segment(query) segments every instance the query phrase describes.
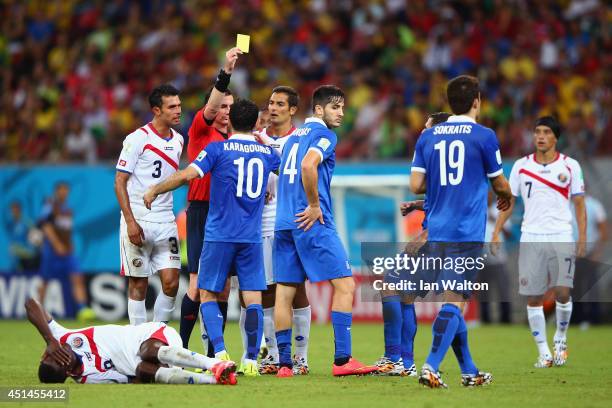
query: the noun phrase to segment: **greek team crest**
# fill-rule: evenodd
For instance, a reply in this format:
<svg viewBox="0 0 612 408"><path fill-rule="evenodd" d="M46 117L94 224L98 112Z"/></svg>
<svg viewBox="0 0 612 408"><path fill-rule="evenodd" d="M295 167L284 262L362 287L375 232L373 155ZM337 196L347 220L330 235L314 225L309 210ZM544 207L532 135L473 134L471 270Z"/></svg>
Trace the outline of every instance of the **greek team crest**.
<svg viewBox="0 0 612 408"><path fill-rule="evenodd" d="M80 337L76 337L72 339L71 343L73 348L78 348L82 347L83 343L83 339Z"/></svg>

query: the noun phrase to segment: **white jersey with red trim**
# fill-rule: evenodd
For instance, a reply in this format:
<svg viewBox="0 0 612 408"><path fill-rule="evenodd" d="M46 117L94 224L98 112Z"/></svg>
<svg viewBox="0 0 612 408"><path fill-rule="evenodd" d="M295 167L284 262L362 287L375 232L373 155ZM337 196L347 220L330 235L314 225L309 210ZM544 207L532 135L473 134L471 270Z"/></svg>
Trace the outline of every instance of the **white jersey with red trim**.
<svg viewBox="0 0 612 408"><path fill-rule="evenodd" d="M80 329L67 329L52 320L49 324L52 335L62 344L68 344L77 355L81 356L83 364L83 374L74 380L82 383L105 382L127 382L127 377L135 376L136 368L141 361L139 354L141 344L148 339L155 338L170 346L182 347L182 341L176 330L161 322L150 322L141 324L137 326L106 325L96 326ZM122 379L126 381L118 381Z"/></svg>
<svg viewBox="0 0 612 408"><path fill-rule="evenodd" d="M519 196L523 198L525 208L521 231L536 234L572 233L571 197L584 194L584 182L581 167L577 161L563 154L557 153L557 158L553 162L546 164L537 163L534 153L516 161L512 169L509 180L513 196Z"/></svg>
<svg viewBox="0 0 612 408"><path fill-rule="evenodd" d="M276 214L277 196L277 183L278 177L275 173L270 173L267 186L267 193L270 194L270 200L264 205L262 217L262 236L266 237L274 234L274 230ZM260 138L267 142L269 146L274 148L281 155L283 147L289 136L294 132L296 128L293 125L289 132L284 137L273 137L267 135L267 130L263 129L260 133Z"/></svg>
<svg viewBox="0 0 612 408"><path fill-rule="evenodd" d="M174 220L172 192L160 194L153 203L150 211L144 206L143 199L144 194L149 187L162 181L178 170L179 163L182 152L184 141L183 136L171 128L172 138L164 139L150 123L127 135L123 143L123 147L116 167L118 171L126 172L131 174L128 181L127 186L131 209L136 219L151 222L173 222Z"/></svg>

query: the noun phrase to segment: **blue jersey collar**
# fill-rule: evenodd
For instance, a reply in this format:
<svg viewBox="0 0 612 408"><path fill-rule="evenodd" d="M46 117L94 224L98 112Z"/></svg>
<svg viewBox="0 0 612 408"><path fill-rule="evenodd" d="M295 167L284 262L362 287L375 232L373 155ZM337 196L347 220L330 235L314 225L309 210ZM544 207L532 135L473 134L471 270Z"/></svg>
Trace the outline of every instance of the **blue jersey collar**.
<svg viewBox="0 0 612 408"><path fill-rule="evenodd" d="M451 123L454 122L460 123L458 122L469 122L476 123L476 121L472 118L466 115L452 115L447 120L447 122Z"/></svg>
<svg viewBox="0 0 612 408"><path fill-rule="evenodd" d="M327 128L327 126L323 120L319 118L314 117L313 117L306 118L305 123L305 124L310 123L319 123Z"/></svg>
<svg viewBox="0 0 612 408"><path fill-rule="evenodd" d="M236 133L238 134L233 134L228 138L231 140L238 140L251 141L255 142L256 140L254 136L253 135L241 134L240 134Z"/></svg>

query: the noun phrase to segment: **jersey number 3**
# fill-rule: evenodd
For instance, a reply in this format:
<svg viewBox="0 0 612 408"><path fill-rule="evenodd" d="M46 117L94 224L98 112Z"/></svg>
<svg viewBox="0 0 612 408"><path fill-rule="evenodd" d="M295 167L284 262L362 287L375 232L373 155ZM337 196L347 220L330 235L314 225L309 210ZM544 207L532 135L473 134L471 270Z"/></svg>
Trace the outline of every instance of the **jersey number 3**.
<svg viewBox="0 0 612 408"><path fill-rule="evenodd" d="M440 177L440 182L441 186L445 186L449 183L452 185L456 185L460 184L463 178L464 171L465 151L464 143L460 140L455 140L450 143L447 150L446 146L448 141L443 140L434 145L434 149L439 151Z"/></svg>
<svg viewBox="0 0 612 408"><path fill-rule="evenodd" d="M245 165L245 157L240 158L233 161L233 162L238 168L237 190L236 195L238 197L243 197L243 191L246 190L247 196L254 199L259 197L261 193L263 185L263 161L259 158L252 158L247 162L246 177L246 186L244 186L245 182ZM253 189L254 167L257 167L257 184Z"/></svg>

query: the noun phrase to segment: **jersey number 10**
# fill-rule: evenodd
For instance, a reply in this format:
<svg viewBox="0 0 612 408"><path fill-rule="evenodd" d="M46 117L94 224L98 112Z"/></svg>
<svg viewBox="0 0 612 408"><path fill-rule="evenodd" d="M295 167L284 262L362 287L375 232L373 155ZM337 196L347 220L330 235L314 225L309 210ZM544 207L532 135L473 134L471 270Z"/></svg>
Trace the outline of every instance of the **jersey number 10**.
<svg viewBox="0 0 612 408"><path fill-rule="evenodd" d="M244 166L246 158L242 157L233 161L233 162L238 168L237 190L236 195L238 197L242 197L245 189L248 197L254 199L259 197L261 193L263 185L263 161L259 158L251 158L248 162L246 172L247 173L246 180L246 186L244 186L245 182L244 178L245 170ZM253 189L253 179L254 167L257 167L257 185Z"/></svg>
<svg viewBox="0 0 612 408"><path fill-rule="evenodd" d="M455 140L450 143L448 147L448 155L446 146L447 140L443 140L434 145L434 149L439 151L440 181L441 186L446 186L448 181L452 185L457 185L461 183L464 172L465 150L464 143L460 140ZM449 169L447 171L447 155L448 157L448 165ZM455 170L454 172L449 170Z"/></svg>

